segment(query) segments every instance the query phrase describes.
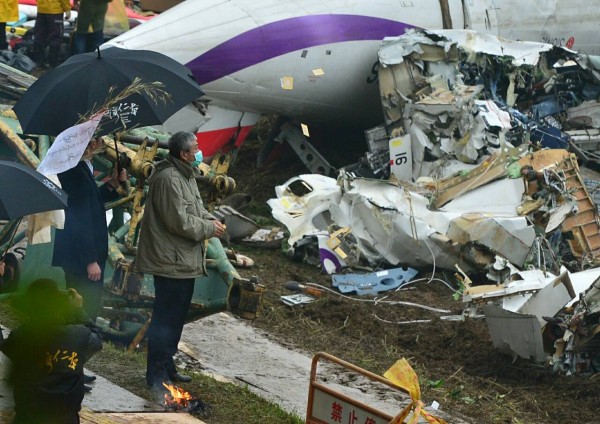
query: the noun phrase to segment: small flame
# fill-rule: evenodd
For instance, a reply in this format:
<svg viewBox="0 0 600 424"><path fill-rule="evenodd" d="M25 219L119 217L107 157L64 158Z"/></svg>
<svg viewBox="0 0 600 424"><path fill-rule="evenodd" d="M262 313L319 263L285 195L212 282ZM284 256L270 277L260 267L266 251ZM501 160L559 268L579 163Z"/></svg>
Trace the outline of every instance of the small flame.
<svg viewBox="0 0 600 424"><path fill-rule="evenodd" d="M193 399L192 395L188 392L179 387L172 385L163 383L163 385L170 393L165 393L165 404L169 407L175 407L185 409L189 407L189 402Z"/></svg>

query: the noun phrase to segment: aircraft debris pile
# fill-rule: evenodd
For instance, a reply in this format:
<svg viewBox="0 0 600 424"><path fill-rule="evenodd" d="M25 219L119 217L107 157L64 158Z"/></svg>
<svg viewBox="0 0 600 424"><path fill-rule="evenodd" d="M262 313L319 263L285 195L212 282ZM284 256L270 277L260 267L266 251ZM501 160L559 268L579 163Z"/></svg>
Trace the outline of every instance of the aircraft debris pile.
<svg viewBox="0 0 600 424"><path fill-rule="evenodd" d="M379 52L379 83L386 124L366 132L369 148L366 159L376 180L341 170L337 180L319 175L301 175L276 188L277 198L268 201L274 217L288 228L291 247L307 251L315 244L324 271L330 274L366 268L375 269L425 265L461 272L466 312L483 309L495 346L507 353L542 361L553 354L557 370L568 373L591 371L599 350L580 350L598 330L595 308L586 303L595 293L589 294L572 311L579 294L591 287L600 274L600 223L596 205L585 184L595 187L592 179L583 178L578 162L594 167L598 158L596 137L600 142L597 102L600 92L600 77L591 58L548 44L509 41L469 31L411 31L402 36L385 40ZM369 282L367 290L357 282L356 292L378 293L377 286L395 288L393 270L386 269L386 275ZM584 337L577 332L583 325L587 326Z"/></svg>

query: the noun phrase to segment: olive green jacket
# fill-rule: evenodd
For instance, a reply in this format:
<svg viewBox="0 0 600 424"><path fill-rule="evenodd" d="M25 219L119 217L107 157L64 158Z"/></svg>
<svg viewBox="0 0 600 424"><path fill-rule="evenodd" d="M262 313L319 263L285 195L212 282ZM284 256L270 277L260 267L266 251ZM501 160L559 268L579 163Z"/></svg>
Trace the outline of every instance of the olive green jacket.
<svg viewBox="0 0 600 424"><path fill-rule="evenodd" d="M214 236L215 230L214 224L210 220L211 216L204 207L194 176L196 171L191 165L169 156L164 160L158 163L149 179L149 188L142 221L136 257L136 269L141 272L171 278L189 278L206 274L205 261L206 249L204 241Z"/></svg>

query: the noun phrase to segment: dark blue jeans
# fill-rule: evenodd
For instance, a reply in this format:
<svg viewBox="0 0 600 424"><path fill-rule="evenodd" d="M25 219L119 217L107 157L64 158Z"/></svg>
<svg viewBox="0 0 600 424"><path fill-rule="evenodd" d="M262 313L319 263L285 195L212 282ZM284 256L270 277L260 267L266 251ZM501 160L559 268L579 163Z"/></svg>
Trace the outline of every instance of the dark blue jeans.
<svg viewBox="0 0 600 424"><path fill-rule="evenodd" d="M152 318L148 333L147 366L146 378L148 385L152 386L169 380L169 376L175 373L176 369L173 357L177 351L177 347L180 340L185 320L193 295L195 278L177 279L162 277L154 275L155 297Z"/></svg>

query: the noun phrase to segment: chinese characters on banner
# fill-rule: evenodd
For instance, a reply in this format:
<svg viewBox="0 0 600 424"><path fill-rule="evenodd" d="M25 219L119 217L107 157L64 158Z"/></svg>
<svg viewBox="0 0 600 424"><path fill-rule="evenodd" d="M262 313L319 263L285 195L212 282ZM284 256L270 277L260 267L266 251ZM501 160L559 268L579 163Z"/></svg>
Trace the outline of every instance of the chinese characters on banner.
<svg viewBox="0 0 600 424"><path fill-rule="evenodd" d="M119 120L122 124L124 128L128 128L128 124L132 123L132 118L136 116L139 110L139 105L135 103L131 102L122 102L108 109L107 114L107 118L115 121Z"/></svg>
<svg viewBox="0 0 600 424"><path fill-rule="evenodd" d="M58 135L48 150L46 155L36 170L44 175L55 175L75 167L80 160L100 121L105 113L93 116L89 121L76 125L65 130Z"/></svg>

